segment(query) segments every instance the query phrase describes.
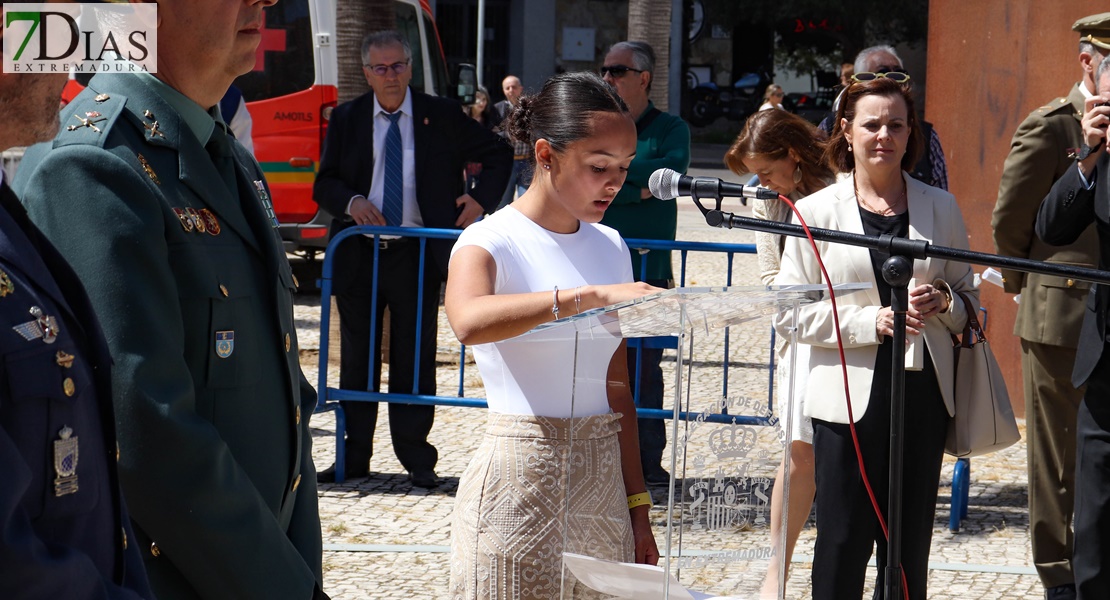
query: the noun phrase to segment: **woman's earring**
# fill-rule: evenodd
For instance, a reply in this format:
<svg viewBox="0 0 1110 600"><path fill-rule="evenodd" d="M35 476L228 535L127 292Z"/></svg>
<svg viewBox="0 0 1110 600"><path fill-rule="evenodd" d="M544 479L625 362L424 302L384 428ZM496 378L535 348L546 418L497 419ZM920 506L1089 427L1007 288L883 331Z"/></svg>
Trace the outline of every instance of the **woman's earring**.
<svg viewBox="0 0 1110 600"><path fill-rule="evenodd" d="M798 163L792 177L794 183L797 184L801 182L803 174L799 164Z"/></svg>
<svg viewBox="0 0 1110 600"><path fill-rule="evenodd" d="M545 163L542 165L545 170L550 170L551 166L550 164L546 163Z"/></svg>
<svg viewBox="0 0 1110 600"><path fill-rule="evenodd" d="M849 142L847 146L847 150L848 152L852 152L852 144Z"/></svg>

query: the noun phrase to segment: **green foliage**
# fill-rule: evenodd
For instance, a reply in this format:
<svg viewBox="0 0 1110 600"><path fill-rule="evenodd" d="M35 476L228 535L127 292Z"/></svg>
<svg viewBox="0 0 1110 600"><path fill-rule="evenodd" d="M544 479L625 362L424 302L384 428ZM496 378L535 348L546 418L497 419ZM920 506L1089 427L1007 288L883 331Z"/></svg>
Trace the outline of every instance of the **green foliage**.
<svg viewBox="0 0 1110 600"><path fill-rule="evenodd" d="M773 28L776 33L776 58L778 63L798 73L809 73L837 68L840 62L851 61L859 50L875 44L920 43L927 37L928 0L749 0L702 0L707 22L731 28L738 26L746 28Z"/></svg>

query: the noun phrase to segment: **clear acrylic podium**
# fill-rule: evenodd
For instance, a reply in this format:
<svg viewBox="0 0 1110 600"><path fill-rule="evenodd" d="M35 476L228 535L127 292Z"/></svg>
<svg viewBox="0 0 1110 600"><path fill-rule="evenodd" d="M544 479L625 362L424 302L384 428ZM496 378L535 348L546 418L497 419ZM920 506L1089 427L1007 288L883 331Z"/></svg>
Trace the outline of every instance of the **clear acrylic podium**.
<svg viewBox="0 0 1110 600"><path fill-rule="evenodd" d="M571 410L573 417L580 390L597 390L599 366L581 363L579 350L582 344L624 338L670 336L678 339L673 361L663 359L664 382L670 380L664 398L673 402L663 465L672 475L665 497L656 489L653 494L656 504L666 503L666 511L652 510L652 523L661 558L658 569L589 560L594 549L568 540L563 551L577 555L564 559L563 598L783 598L784 585L769 595L759 595L768 571L775 564L781 582L782 561L771 561L784 540L771 541L770 502L772 485L784 485L784 505L788 505L789 485L773 481L785 447L790 446L793 421L801 416L792 414L794 355L793 327L778 337L778 354L770 349L772 319L780 313L796 318L799 305L827 298L826 286L678 288L544 324L517 338L519 342L557 343L574 350ZM867 284L843 284L833 287L838 293ZM575 441L571 439L569 464L575 464ZM781 531L785 537L787 513L783 510ZM583 586L602 593L582 592ZM771 391L785 385L786 393ZM758 360L745 359L755 351ZM777 374L773 364L782 359Z"/></svg>

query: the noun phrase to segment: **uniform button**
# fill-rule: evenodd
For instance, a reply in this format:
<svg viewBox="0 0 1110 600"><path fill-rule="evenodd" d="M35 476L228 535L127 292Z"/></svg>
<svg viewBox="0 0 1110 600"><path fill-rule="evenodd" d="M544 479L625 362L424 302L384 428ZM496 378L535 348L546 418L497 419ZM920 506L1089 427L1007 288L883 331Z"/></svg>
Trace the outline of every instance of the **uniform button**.
<svg viewBox="0 0 1110 600"><path fill-rule="evenodd" d="M160 549L159 548L156 544L152 542L150 549L151 554L155 557L159 557L161 553Z"/></svg>
<svg viewBox="0 0 1110 600"><path fill-rule="evenodd" d="M125 551L128 547L128 539L126 529L122 528L121 527L122 535L122 547Z"/></svg>
<svg viewBox="0 0 1110 600"><path fill-rule="evenodd" d="M292 491L294 491L295 492L298 488L301 481L301 475L298 475L295 480L292 486Z"/></svg>
<svg viewBox="0 0 1110 600"><path fill-rule="evenodd" d="M63 391L67 397L71 397L75 394L76 390L74 382L72 378L66 377L63 382Z"/></svg>
<svg viewBox="0 0 1110 600"><path fill-rule="evenodd" d="M291 348L291 337L289 333L286 333L284 337L284 341L285 347L286 352L289 352Z"/></svg>
<svg viewBox="0 0 1110 600"><path fill-rule="evenodd" d="M220 284L219 288L221 293L224 297L228 297L229 295L228 289L227 289L225 285L221 284Z"/></svg>
<svg viewBox="0 0 1110 600"><path fill-rule="evenodd" d="M1074 287L1075 283L1076 282L1072 279L1068 279L1066 282L1067 287Z"/></svg>
<svg viewBox="0 0 1110 600"><path fill-rule="evenodd" d="M295 408L295 422L298 426L299 425L301 421L301 410L299 406Z"/></svg>

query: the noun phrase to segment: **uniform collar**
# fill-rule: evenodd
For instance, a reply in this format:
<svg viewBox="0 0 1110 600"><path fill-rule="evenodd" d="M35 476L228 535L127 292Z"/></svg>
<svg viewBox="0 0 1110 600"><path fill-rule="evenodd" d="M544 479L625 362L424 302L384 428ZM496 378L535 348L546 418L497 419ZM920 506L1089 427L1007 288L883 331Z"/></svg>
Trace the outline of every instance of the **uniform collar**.
<svg viewBox="0 0 1110 600"><path fill-rule="evenodd" d="M140 80L145 83L178 114L187 127L196 137L202 146L206 145L210 138L217 121L222 121L219 116L218 104L206 110L194 101L148 72L137 73Z"/></svg>

